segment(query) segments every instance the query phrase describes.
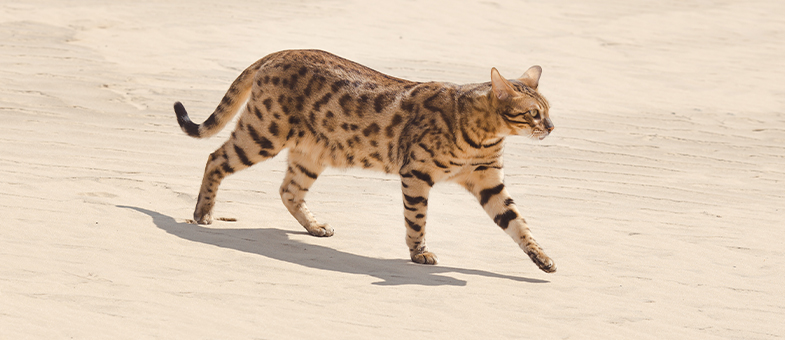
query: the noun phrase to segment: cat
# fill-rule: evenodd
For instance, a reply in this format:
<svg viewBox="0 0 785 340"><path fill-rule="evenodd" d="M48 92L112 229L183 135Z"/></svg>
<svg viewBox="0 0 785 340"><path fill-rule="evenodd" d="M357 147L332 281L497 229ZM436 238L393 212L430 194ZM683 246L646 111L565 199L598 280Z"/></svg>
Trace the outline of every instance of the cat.
<svg viewBox="0 0 785 340"><path fill-rule="evenodd" d="M537 90L542 68L533 65L518 79L507 80L493 67L490 82L462 85L440 82L415 82L392 77L324 51L314 50L286 50L267 55L244 70L232 84L213 113L201 124L193 124L180 101L173 105L181 129L190 136L198 138L210 137L222 129L238 111L243 111L229 140L209 156L194 213L195 223L209 225L219 183L228 175L275 156L283 149L288 149L288 167L280 192L281 199L288 210L309 233L315 236L332 236L335 230L327 224L318 222L306 206L304 197L318 176L328 166L339 168L358 167L401 175L406 239L412 261L423 264L437 264L438 258L426 247L425 230L429 191L436 182L447 181L457 182L475 195L486 212L525 252L540 269L546 272L555 272L556 266L537 243L503 183L502 157L505 136L520 135L542 140L555 128L549 117L549 103Z"/></svg>

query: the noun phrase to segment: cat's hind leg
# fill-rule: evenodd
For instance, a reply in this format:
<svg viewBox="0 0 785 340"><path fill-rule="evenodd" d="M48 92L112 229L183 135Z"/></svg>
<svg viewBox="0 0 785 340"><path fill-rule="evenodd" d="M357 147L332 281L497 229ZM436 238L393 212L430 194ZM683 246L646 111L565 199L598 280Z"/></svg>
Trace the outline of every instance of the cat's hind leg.
<svg viewBox="0 0 785 340"><path fill-rule="evenodd" d="M251 166L257 163L275 156L280 150L282 145L276 141L268 139L253 126L241 119L231 137L223 145L210 155L206 165L199 195L194 213L194 220L199 224L210 224L212 220L212 213L218 188L223 179L227 176Z"/></svg>
<svg viewBox="0 0 785 340"><path fill-rule="evenodd" d="M282 201L289 211L308 232L312 235L322 237L328 237L334 234L334 229L327 224L317 222L313 215L307 207L305 201L305 196L311 186L325 167L315 162L305 155L294 149L290 149L287 171L283 182L280 188L280 193Z"/></svg>

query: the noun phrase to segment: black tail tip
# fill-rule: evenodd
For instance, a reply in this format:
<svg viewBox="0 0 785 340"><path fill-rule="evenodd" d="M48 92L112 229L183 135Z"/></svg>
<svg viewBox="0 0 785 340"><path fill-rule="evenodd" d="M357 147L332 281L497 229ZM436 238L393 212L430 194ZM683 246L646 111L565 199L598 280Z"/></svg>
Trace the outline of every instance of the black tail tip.
<svg viewBox="0 0 785 340"><path fill-rule="evenodd" d="M193 123L188 116L187 112L184 107L182 103L178 101L174 105L174 110L177 117L178 123L183 131L187 134L194 137L199 137L199 126Z"/></svg>
<svg viewBox="0 0 785 340"><path fill-rule="evenodd" d="M178 101L174 103L174 110L175 112L178 117L185 116L187 117L187 113L182 103Z"/></svg>

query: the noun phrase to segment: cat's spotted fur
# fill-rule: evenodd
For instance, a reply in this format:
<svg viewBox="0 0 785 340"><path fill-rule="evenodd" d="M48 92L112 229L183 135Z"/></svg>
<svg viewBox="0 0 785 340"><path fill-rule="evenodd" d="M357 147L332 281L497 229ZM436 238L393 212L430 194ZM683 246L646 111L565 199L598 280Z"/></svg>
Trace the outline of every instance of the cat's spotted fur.
<svg viewBox="0 0 785 340"><path fill-rule="evenodd" d="M542 139L554 128L548 116L549 103L536 91L541 72L540 66L531 67L520 79L506 80L493 68L490 82L464 85L436 82L419 83L392 77L323 51L293 50L270 54L245 69L233 83L212 115L202 124L193 124L180 102L174 105L180 127L190 136L200 138L208 137L219 132L241 108L242 114L230 139L209 156L194 215L197 223L209 224L218 186L224 177L274 156L284 149L289 148L288 167L280 192L284 205L309 233L316 236L332 236L334 231L329 225L317 222L306 206L304 198L309 188L326 167L361 167L401 175L406 239L412 261L435 265L438 257L427 248L424 238L429 191L436 181L458 182L475 195L486 212L526 253L543 271L553 272L557 267L534 240L526 223L503 184L502 158L504 138L512 134Z"/></svg>

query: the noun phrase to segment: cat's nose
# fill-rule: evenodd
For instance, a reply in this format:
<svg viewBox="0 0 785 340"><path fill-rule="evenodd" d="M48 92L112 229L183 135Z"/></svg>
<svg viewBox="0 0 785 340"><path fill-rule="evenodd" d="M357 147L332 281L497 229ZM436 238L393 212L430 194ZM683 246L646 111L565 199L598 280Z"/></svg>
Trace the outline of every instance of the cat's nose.
<svg viewBox="0 0 785 340"><path fill-rule="evenodd" d="M546 128L549 133L554 130L555 127L550 119L551 118L545 118L544 123L544 127Z"/></svg>

